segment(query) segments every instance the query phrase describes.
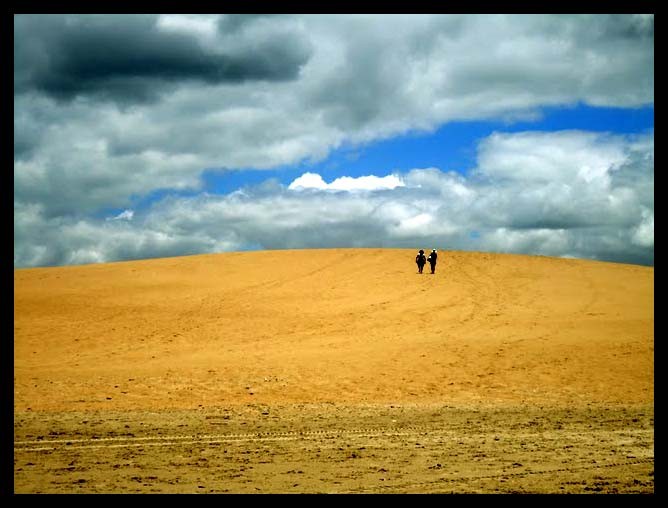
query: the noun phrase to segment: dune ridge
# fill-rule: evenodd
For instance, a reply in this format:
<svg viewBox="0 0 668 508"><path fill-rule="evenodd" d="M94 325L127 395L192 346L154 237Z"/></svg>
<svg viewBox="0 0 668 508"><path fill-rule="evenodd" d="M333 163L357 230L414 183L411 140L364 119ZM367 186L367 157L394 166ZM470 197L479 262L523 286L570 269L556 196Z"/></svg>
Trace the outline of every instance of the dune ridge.
<svg viewBox="0 0 668 508"><path fill-rule="evenodd" d="M654 387L654 267L560 258L441 250L436 274L417 274L413 249L322 249L223 253L103 264L14 270L14 411L56 411L186 409L250 404L333 403L360 404L534 404L564 406L589 404L652 404Z"/></svg>

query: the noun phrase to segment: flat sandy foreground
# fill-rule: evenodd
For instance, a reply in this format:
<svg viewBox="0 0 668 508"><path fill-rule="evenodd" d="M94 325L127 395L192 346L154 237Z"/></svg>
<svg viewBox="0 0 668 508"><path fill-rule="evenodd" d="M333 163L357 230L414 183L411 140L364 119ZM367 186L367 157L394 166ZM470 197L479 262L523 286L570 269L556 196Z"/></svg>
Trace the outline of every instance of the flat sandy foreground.
<svg viewBox="0 0 668 508"><path fill-rule="evenodd" d="M654 269L650 267L547 257L441 251L436 274L417 274L414 249L327 249L230 253L58 268L20 269L14 271L14 492L28 493L654 493Z"/></svg>

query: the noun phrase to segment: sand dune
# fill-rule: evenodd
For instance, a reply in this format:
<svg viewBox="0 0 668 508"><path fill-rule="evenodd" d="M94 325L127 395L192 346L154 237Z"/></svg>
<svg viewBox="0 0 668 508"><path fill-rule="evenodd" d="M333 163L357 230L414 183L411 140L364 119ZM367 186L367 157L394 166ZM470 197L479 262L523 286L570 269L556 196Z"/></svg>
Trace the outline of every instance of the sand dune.
<svg viewBox="0 0 668 508"><path fill-rule="evenodd" d="M415 273L414 251L375 248L231 253L72 267L15 270L14 488L16 493L323 493L477 493L651 493L654 489L653 268L567 259L442 251L436 275Z"/></svg>
<svg viewBox="0 0 668 508"><path fill-rule="evenodd" d="M561 406L591 403L622 404L652 404L654 386L654 269L649 267L546 257L441 251L436 274L417 274L413 249L325 249L214 254L72 267L17 269L14 274L15 411L57 411L181 409L251 404L325 403L368 404L386 403L447 404L535 404Z"/></svg>

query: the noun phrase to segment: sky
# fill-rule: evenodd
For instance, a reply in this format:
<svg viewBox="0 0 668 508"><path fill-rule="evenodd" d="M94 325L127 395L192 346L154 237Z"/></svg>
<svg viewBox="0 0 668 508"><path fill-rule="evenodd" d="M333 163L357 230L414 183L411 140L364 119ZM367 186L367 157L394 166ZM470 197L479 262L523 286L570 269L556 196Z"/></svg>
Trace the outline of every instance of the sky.
<svg viewBox="0 0 668 508"><path fill-rule="evenodd" d="M332 15L30 14L14 15L14 267L61 266L233 251L321 248L415 248L527 254L654 265L654 17L643 13L574 15L552 14Z"/></svg>

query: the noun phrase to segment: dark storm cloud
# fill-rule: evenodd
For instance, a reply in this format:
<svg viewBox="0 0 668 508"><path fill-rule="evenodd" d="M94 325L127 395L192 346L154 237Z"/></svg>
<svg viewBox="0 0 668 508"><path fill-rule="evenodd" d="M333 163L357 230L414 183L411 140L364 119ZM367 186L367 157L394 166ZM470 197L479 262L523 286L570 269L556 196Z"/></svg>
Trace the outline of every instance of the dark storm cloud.
<svg viewBox="0 0 668 508"><path fill-rule="evenodd" d="M235 14L233 15L225 15L221 16L217 23L218 29L222 34L236 33L245 27L251 25L257 21L272 19L279 19L277 14Z"/></svg>
<svg viewBox="0 0 668 508"><path fill-rule="evenodd" d="M228 51L225 47L205 46L192 34L159 29L156 16L144 15L120 16L108 15L58 16L40 15L15 16L15 38L22 43L15 45L15 91L39 90L59 99L69 99L79 95L91 94L113 99L142 101L151 98L158 86L193 80L211 84L238 83L253 80L281 81L294 79L309 57L309 46L289 33L275 33L270 37Z"/></svg>
<svg viewBox="0 0 668 508"><path fill-rule="evenodd" d="M593 34L605 40L612 38L617 38L633 40L642 39L652 40L654 36L654 18L649 16L647 17L630 17L626 15L617 15L611 14L599 17L601 30Z"/></svg>

